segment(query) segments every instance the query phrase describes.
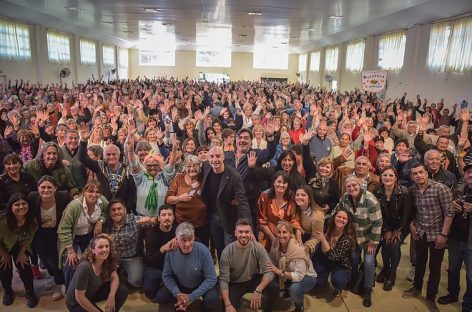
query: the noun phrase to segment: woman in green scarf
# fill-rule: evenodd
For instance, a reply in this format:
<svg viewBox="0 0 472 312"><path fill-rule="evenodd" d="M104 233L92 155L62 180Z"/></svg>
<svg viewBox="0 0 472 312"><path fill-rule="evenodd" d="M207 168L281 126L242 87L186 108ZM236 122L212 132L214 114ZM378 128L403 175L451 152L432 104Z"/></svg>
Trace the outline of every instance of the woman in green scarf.
<svg viewBox="0 0 472 312"><path fill-rule="evenodd" d="M136 131L134 122L131 118L128 122L128 135L126 143L128 160L132 171L132 175L136 185L137 193L136 210L139 215L143 216L154 217L158 215L158 208L165 203L165 198L169 185L175 174L175 166L176 155L178 148L178 141L175 142L167 165L164 158L158 153L151 151L144 159L141 165L134 152L134 135Z"/></svg>
<svg viewBox="0 0 472 312"><path fill-rule="evenodd" d="M280 221L277 226L277 237L273 242L270 254L271 261L268 265L268 269L272 271L279 279L281 289L285 287L289 294L295 305L295 311L304 311L304 294L310 291L316 285L317 276L312 263L303 246L299 245L295 237L292 225L286 221Z"/></svg>

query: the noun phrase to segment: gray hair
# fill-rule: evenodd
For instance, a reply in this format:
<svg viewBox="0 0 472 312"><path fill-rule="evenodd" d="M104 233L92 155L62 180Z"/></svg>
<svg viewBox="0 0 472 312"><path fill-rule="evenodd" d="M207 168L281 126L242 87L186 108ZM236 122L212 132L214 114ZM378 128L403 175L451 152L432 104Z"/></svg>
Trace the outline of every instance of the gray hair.
<svg viewBox="0 0 472 312"><path fill-rule="evenodd" d="M184 168L191 162L199 166L201 166L201 160L197 157L199 156L192 155L188 155L185 159L183 163L183 168Z"/></svg>
<svg viewBox="0 0 472 312"><path fill-rule="evenodd" d="M347 176L344 180L344 185L348 185L346 184L351 181L355 182L359 185L361 186L362 184L361 180L357 177L354 175L351 175Z"/></svg>
<svg viewBox="0 0 472 312"><path fill-rule="evenodd" d="M191 223L187 222L183 222L176 227L175 234L176 237L179 238L183 236L189 236L193 237L194 235L194 227Z"/></svg>
<svg viewBox="0 0 472 312"><path fill-rule="evenodd" d="M138 152L138 151L143 150L151 151L152 149L152 147L150 143L146 141L142 140L144 141L139 141L136 145L135 150L135 154L139 153Z"/></svg>
<svg viewBox="0 0 472 312"><path fill-rule="evenodd" d="M431 149L427 151L424 155L424 159L425 161L429 160L429 157L433 154L439 154L441 153L437 150L435 149Z"/></svg>

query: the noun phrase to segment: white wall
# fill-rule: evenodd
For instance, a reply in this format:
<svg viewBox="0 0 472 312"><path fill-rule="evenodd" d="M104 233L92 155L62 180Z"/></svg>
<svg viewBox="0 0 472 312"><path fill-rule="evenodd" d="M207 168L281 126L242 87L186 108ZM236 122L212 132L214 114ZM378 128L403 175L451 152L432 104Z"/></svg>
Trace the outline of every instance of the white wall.
<svg viewBox="0 0 472 312"><path fill-rule="evenodd" d="M31 53L32 57L30 61L14 61L0 60L0 70L2 75L6 75L8 79L14 80L23 78L32 82L38 81L42 83L56 83L60 82L59 73L62 68L69 68L71 72L70 76L62 80L70 85L73 80L77 82L84 82L93 76L98 79L104 74L103 80L107 80L109 71L112 67L107 68L103 65L102 58L102 50L103 42L98 41L96 46L97 58L96 64L92 65L84 65L80 63L80 36L71 33L70 38L71 61L65 64L51 63L48 58L47 47L47 28L38 25L30 26L30 31ZM117 59L116 46L110 45L115 47L115 64L117 64Z"/></svg>
<svg viewBox="0 0 472 312"><path fill-rule="evenodd" d="M466 73L435 73L428 70L426 64L431 24L426 25L418 25L411 28L406 31L406 40L404 64L402 70L398 72L389 71L388 76L388 86L386 94L386 98L393 98L402 96L404 92L408 92L408 98L414 100L418 94L429 99L430 103L437 101L441 98L445 98L445 103L449 107L465 98L471 102L472 98L472 72ZM338 90L353 90L355 87L361 89L361 73L356 73L345 71L345 51L348 43L342 43L340 46L338 69L335 73L331 73L334 77L338 79ZM368 36L366 42L364 56L364 70L369 70L380 69L377 67L378 51L378 43L380 36ZM321 59L320 72L310 72L309 78L313 85L329 86L322 77L325 75L324 68L325 48L321 49Z"/></svg>
<svg viewBox="0 0 472 312"><path fill-rule="evenodd" d="M198 72L211 73L219 73L229 75L231 80L258 80L262 77L281 78L286 78L291 82L297 82L296 74L298 71L298 55L294 54L289 55L288 70L279 70L253 69L253 60L252 53L232 52L232 62L230 68L196 67L196 55L195 51L188 51L178 50L175 54L175 66L168 67L162 66L143 66L139 65L139 50L135 49L129 49L129 70L130 78L143 77L167 76L168 77L172 76L182 78L188 77L193 79L198 77Z"/></svg>

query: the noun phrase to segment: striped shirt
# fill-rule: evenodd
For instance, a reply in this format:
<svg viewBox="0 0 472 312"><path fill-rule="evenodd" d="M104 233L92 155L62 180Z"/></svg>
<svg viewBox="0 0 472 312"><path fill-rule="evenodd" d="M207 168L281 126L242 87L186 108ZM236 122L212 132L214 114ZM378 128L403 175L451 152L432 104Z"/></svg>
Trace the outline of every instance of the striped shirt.
<svg viewBox="0 0 472 312"><path fill-rule="evenodd" d="M440 235L442 230L445 217L454 217L454 210L452 206L453 198L452 191L445 185L430 179L426 188L422 193L419 189L417 185L413 185L410 189L416 206L415 223L417 233L421 238L425 233L428 241L435 241L436 237Z"/></svg>
<svg viewBox="0 0 472 312"><path fill-rule="evenodd" d="M376 197L370 191L363 191L360 199L356 206L355 206L350 198L350 195L346 192L341 198L338 205L334 211L343 208L349 211L353 216L353 223L356 233L357 244L362 248L368 243L375 245L379 244L381 236L381 231L383 223L380 204Z"/></svg>

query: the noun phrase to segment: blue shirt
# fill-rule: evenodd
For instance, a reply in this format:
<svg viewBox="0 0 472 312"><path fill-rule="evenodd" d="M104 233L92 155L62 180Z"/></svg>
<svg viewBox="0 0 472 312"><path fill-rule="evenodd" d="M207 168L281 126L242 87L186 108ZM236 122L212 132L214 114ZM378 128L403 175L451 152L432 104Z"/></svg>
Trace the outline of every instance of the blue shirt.
<svg viewBox="0 0 472 312"><path fill-rule="evenodd" d="M217 278L212 258L209 250L206 246L199 242L195 242L192 251L188 254L182 254L179 248L175 251L171 251L166 253L162 277L164 283L167 288L175 297L182 292L178 287L177 283L188 289L196 289L189 295L189 299L192 302L214 288L217 282Z"/></svg>

